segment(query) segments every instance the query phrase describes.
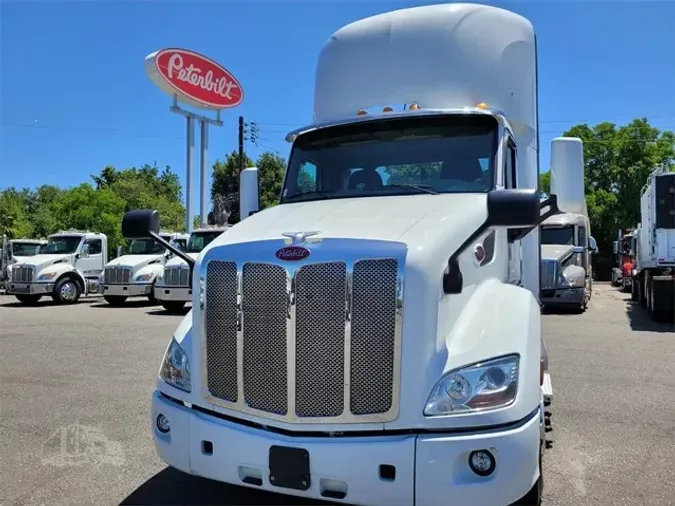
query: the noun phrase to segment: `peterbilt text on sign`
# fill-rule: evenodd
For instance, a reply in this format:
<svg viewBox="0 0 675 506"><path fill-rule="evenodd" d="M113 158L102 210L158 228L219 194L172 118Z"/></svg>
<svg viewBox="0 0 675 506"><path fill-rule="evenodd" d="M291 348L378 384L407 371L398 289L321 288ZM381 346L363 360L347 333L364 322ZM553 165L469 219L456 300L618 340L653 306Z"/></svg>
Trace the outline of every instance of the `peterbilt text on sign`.
<svg viewBox="0 0 675 506"><path fill-rule="evenodd" d="M194 52L181 49L165 49L146 56L146 71L153 82L164 91L171 95L177 95L179 99L197 107L213 109L221 109L233 107L239 105L243 99L243 91L240 84L232 74L216 62Z"/></svg>

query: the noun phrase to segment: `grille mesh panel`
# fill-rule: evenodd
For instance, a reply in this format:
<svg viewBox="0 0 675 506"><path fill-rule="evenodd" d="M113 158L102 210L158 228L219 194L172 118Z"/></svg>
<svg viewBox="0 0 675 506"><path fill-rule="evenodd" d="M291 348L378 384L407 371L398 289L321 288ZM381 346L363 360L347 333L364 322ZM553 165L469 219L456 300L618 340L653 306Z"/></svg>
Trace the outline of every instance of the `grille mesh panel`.
<svg viewBox="0 0 675 506"><path fill-rule="evenodd" d="M12 282L25 282L29 283L33 281L34 273L34 268L32 267L20 266L16 266L12 268Z"/></svg>
<svg viewBox="0 0 675 506"><path fill-rule="evenodd" d="M212 394L222 399L234 402L238 401L237 376L238 371L237 362L237 290L238 286L236 264L232 262L213 261L208 264L207 272L206 317L205 322L206 334L207 372L208 387Z"/></svg>
<svg viewBox="0 0 675 506"><path fill-rule="evenodd" d="M541 261L540 280L540 284L542 289L551 289L555 288L557 272L557 263L553 260L545 259Z"/></svg>
<svg viewBox="0 0 675 506"><path fill-rule="evenodd" d="M392 405L392 394L394 366L397 278L397 262L391 258L382 260L362 260L355 264L353 274L351 343L350 371L351 375L350 394L350 408L352 413L356 415L388 412Z"/></svg>
<svg viewBox="0 0 675 506"><path fill-rule="evenodd" d="M242 304L243 316L244 394L247 404L254 408L282 415L288 413L287 342L288 298L288 286L286 270L281 266L258 263L246 263L243 270L243 295Z"/></svg>
<svg viewBox="0 0 675 506"><path fill-rule="evenodd" d="M107 267L104 272L104 278L106 284L127 284L130 282L131 274L131 269L124 267Z"/></svg>
<svg viewBox="0 0 675 506"><path fill-rule="evenodd" d="M296 276L296 415L304 417L325 417L342 415L344 408L344 358L346 295L346 265L341 262L308 265L300 269Z"/></svg>

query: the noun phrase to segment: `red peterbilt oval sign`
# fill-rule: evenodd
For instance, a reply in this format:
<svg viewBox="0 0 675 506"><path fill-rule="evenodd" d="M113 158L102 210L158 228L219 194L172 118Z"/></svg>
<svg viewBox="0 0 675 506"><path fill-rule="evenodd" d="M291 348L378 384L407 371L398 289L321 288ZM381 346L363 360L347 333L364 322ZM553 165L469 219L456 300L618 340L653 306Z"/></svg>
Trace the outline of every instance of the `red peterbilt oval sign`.
<svg viewBox="0 0 675 506"><path fill-rule="evenodd" d="M145 58L145 69L148 76L161 90L170 95L177 95L180 100L195 107L209 109L223 109L235 107L243 102L243 89L235 77L226 69L211 59L192 51L176 48L168 48L152 53Z"/></svg>
<svg viewBox="0 0 675 506"><path fill-rule="evenodd" d="M311 251L303 247L297 246L288 246L278 250L275 254L277 258L287 261L298 261L308 257Z"/></svg>

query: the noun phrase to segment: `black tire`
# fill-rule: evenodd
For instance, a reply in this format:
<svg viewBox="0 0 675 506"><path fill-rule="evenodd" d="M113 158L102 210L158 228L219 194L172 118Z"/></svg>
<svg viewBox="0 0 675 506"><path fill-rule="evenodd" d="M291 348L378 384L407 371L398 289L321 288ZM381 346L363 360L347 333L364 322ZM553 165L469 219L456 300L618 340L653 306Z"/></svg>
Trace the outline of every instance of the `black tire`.
<svg viewBox="0 0 675 506"><path fill-rule="evenodd" d="M127 298L128 297L122 296L121 296L104 295L104 300L110 305L115 307L119 307L123 306Z"/></svg>
<svg viewBox="0 0 675 506"><path fill-rule="evenodd" d="M183 309L186 303L182 301L165 301L160 303L166 311L173 314L180 313Z"/></svg>
<svg viewBox="0 0 675 506"><path fill-rule="evenodd" d="M635 302L639 300L639 293L638 291L639 289L637 285L637 280L638 279L634 278L631 285L631 301Z"/></svg>
<svg viewBox="0 0 675 506"><path fill-rule="evenodd" d="M82 292L80 284L76 279L70 277L60 278L55 285L52 297L55 302L59 304L76 304L80 297Z"/></svg>
<svg viewBox="0 0 675 506"><path fill-rule="evenodd" d="M37 304L42 297L41 295L16 294L15 296L18 301L25 305L29 305L32 306Z"/></svg>
<svg viewBox="0 0 675 506"><path fill-rule="evenodd" d="M155 304L160 304L160 301L156 298L154 294L156 285L154 281L153 281L150 294L147 296L150 303Z"/></svg>

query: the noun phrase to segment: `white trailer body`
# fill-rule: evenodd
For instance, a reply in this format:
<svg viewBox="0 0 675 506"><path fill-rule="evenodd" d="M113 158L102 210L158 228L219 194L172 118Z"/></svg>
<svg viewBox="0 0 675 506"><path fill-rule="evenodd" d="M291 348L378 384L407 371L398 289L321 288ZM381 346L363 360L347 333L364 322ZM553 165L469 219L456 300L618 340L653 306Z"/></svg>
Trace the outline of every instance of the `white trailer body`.
<svg viewBox="0 0 675 506"><path fill-rule="evenodd" d="M34 304L47 294L57 302L67 304L78 302L80 296L100 292L99 280L107 255L107 235L96 232L69 230L48 236L46 253L28 257L12 266L11 277L7 286L7 293L15 295L18 300L27 304Z"/></svg>
<svg viewBox="0 0 675 506"><path fill-rule="evenodd" d="M633 249L634 266L633 277L633 299L641 302L655 320L671 320L675 312L675 172L671 172L668 168L663 167L655 170L650 176L641 194L641 222L634 233Z"/></svg>
<svg viewBox="0 0 675 506"><path fill-rule="evenodd" d="M158 275L154 288L154 296L167 312L178 312L182 310L186 303L192 300L192 284L189 275L189 264L176 255L165 263L163 273ZM200 252L212 241L228 229L224 227L217 227L213 226L192 230L186 245L185 253L193 259L197 258Z"/></svg>
<svg viewBox="0 0 675 506"><path fill-rule="evenodd" d="M165 263L173 255L164 246L153 239L135 239L130 242L128 253L118 257L107 263L101 280L105 302L115 306L122 305L130 297L146 296L151 301L155 302L153 290L156 279L163 271ZM159 234L165 241L175 244L178 249L183 250L189 234L170 232Z"/></svg>
<svg viewBox="0 0 675 506"><path fill-rule="evenodd" d="M251 215L258 206L242 201L247 217L201 251L194 267L193 308L175 332L166 351L152 399L151 424L157 453L167 464L188 473L229 483L314 499L331 499L359 505L424 505L537 503L541 496L541 458L549 417L544 408L552 395L541 331L538 227L542 219L538 193L536 40L531 22L512 12L484 5L450 4L398 10L358 21L336 31L321 51L317 68L313 124L288 135L293 144L279 205ZM257 195L255 170L242 179L242 196ZM142 236L141 226L129 220L127 236ZM403 112L382 108L392 104L410 104ZM378 107L374 115L358 111ZM148 230L159 225L148 217Z"/></svg>

